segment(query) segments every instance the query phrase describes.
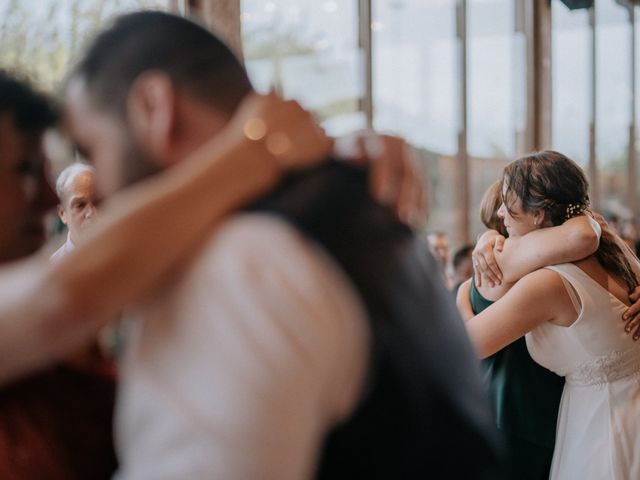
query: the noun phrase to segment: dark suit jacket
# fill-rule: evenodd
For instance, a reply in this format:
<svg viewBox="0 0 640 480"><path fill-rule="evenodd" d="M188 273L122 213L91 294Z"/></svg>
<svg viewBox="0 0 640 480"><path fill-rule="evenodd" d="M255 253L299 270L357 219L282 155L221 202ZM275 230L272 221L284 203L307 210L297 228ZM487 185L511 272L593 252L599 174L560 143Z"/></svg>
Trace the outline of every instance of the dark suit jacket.
<svg viewBox="0 0 640 480"><path fill-rule="evenodd" d="M254 208L281 215L325 249L337 262L351 279L367 308L372 337L370 366L366 391L360 404L348 421L328 433L319 465L318 478L336 479L405 478L497 479L500 453L497 436L481 381L480 368L450 294L443 286L437 265L425 246L387 210L372 200L368 192L366 171L338 162L330 162L310 172L292 176Z"/></svg>

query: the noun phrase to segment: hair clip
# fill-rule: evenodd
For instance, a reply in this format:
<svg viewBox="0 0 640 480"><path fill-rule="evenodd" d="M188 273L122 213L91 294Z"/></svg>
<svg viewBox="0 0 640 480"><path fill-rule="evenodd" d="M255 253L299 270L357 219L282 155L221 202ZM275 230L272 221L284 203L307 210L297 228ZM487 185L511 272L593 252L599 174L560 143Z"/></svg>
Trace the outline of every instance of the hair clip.
<svg viewBox="0 0 640 480"><path fill-rule="evenodd" d="M574 217L581 215L589 208L588 201L584 203L568 204L566 210L565 215L565 219L567 220Z"/></svg>

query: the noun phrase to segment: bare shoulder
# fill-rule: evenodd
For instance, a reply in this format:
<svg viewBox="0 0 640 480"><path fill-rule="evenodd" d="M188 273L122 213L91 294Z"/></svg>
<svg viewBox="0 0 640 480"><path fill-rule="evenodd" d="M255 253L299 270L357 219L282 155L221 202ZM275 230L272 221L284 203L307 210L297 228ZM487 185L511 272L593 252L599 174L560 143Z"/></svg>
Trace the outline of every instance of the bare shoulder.
<svg viewBox="0 0 640 480"><path fill-rule="evenodd" d="M549 290L562 284L562 279L560 274L553 270L548 268L541 268L524 276L521 280L516 283L516 285L526 285L532 288L544 290Z"/></svg>
<svg viewBox="0 0 640 480"><path fill-rule="evenodd" d="M530 273L526 275L515 284L505 297L518 298L526 297L533 302L544 302L548 307L553 307L557 300L562 301L564 296L566 296L564 283L560 274L550 269L543 268Z"/></svg>

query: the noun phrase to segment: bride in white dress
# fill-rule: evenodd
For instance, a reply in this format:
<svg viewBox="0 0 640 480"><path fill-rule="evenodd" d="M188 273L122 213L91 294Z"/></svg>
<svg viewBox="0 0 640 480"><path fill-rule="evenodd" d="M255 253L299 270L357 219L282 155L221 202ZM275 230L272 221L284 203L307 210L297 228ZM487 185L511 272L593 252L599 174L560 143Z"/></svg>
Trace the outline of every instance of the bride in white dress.
<svg viewBox="0 0 640 480"><path fill-rule="evenodd" d="M622 315L629 304L629 294L639 285L628 259L609 232L603 231L599 250L593 255L579 262L548 267L529 274L516 283L503 298L467 322L467 328L480 357L489 356L525 334L532 359L566 379L561 402L551 474L553 480L578 480L640 479L640 347L626 331ZM523 235L535 229L557 225L588 208L588 184L582 171L575 163L559 153L547 151L527 156L509 164L505 169L503 184L503 203L499 212L509 233Z"/></svg>

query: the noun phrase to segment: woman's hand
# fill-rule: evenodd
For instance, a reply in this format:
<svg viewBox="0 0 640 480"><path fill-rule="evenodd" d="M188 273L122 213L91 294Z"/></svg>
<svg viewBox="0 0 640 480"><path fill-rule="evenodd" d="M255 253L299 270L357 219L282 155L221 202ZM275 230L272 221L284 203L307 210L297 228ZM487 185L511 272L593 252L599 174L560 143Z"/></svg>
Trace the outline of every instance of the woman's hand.
<svg viewBox="0 0 640 480"><path fill-rule="evenodd" d="M475 273L475 278L476 286L479 287L484 283L488 283L492 288L496 285L500 285L502 281L502 273L495 258L495 251L502 251L504 244L505 238L494 230L489 230L480 236L472 253L473 266Z"/></svg>
<svg viewBox="0 0 640 480"><path fill-rule="evenodd" d="M357 164L369 166L371 170L370 179L370 189L372 194L380 203L393 207L399 219L406 224L414 228L421 228L426 221L427 216L426 191L426 183L420 171L415 153L411 147L401 138L389 135L377 134L371 131L361 131L344 137L338 138L335 143L335 155Z"/></svg>
<svg viewBox="0 0 640 480"><path fill-rule="evenodd" d="M636 341L640 338L640 286L633 291L629 297L633 304L624 312L622 320L625 322L625 331L629 334L633 335L633 340Z"/></svg>
<svg viewBox="0 0 640 480"><path fill-rule="evenodd" d="M273 92L263 96L252 92L242 103L227 126L227 133L238 142L248 141L261 147L265 153L274 159L277 166L281 171L288 170L302 169L319 163L331 154L333 146L333 141L324 131L309 112L304 109L295 101L282 99Z"/></svg>

